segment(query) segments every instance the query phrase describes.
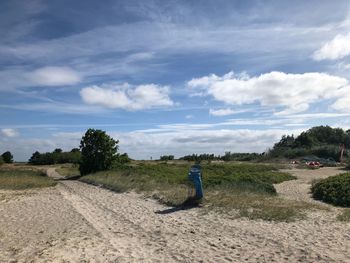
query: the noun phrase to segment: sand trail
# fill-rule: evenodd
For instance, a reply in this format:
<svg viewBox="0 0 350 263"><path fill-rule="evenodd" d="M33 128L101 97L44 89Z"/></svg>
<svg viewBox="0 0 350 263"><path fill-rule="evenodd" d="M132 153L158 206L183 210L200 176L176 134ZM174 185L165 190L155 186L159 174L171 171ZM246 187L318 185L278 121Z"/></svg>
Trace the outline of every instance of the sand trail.
<svg viewBox="0 0 350 263"><path fill-rule="evenodd" d="M279 184L274 185L279 195L284 198L292 200L302 201L324 205L326 204L314 200L311 196L310 189L313 181L316 180L322 179L342 173L347 172L343 169L338 167L326 167L314 170L310 169L295 169L283 170L297 177L297 180L292 180L283 182Z"/></svg>

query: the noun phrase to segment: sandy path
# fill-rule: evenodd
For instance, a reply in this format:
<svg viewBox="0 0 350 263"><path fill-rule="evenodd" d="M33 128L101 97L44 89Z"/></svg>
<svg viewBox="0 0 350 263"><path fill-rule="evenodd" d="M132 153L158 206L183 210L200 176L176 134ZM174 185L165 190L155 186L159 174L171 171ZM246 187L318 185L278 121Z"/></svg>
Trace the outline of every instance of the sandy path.
<svg viewBox="0 0 350 263"><path fill-rule="evenodd" d="M297 169L283 170L297 177L297 180L286 181L279 184L274 185L279 195L283 197L288 199L308 202L320 204L325 204L320 202L315 201L311 196L310 189L311 185L314 180L322 179L342 173L347 172L342 169L338 167L326 167L322 168L313 170L309 169Z"/></svg>
<svg viewBox="0 0 350 263"><path fill-rule="evenodd" d="M110 191L76 181L60 181L57 186L50 189L26 191L21 194L8 191L1 192L0 207L0 262L63 262L350 262L350 224L337 222L333 212L318 211L310 213L308 219L292 223L278 223L240 219L233 219L213 212L204 214L203 209L182 210L178 211L161 205L153 200L145 199L134 193L117 194ZM290 192L284 191L286 198ZM287 185L281 188L288 189Z"/></svg>

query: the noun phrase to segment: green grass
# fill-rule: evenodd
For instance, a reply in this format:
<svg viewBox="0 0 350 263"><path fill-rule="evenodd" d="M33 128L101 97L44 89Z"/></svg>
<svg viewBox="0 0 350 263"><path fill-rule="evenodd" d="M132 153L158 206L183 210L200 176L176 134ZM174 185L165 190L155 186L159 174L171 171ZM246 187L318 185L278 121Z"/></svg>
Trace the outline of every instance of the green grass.
<svg viewBox="0 0 350 263"><path fill-rule="evenodd" d="M56 183L53 179L46 176L41 171L29 169L23 169L15 168L10 169L0 168L0 189L11 190L20 190L34 188L39 188L48 187L56 185Z"/></svg>
<svg viewBox="0 0 350 263"><path fill-rule="evenodd" d="M203 184L205 193L205 197L203 201L203 206L211 210L228 211L235 211L238 217L246 217L252 219L261 219L271 221L291 221L303 218L305 210L316 208L308 203L285 200L277 197L273 184L280 183L287 180L295 179L296 178L284 172L280 172L277 167L273 165L238 163L226 163L224 164L206 164L202 165L203 178ZM112 170L100 172L82 177L80 180L96 185L99 185L117 192L123 192L133 190L154 198L165 204L172 206L178 206L182 204L188 196L189 189L187 181L187 175L191 165L187 163L176 163L138 162L128 166L116 168Z"/></svg>
<svg viewBox="0 0 350 263"><path fill-rule="evenodd" d="M344 210L341 214L340 213L337 217L338 220L344 222L350 222L350 209L348 209Z"/></svg>

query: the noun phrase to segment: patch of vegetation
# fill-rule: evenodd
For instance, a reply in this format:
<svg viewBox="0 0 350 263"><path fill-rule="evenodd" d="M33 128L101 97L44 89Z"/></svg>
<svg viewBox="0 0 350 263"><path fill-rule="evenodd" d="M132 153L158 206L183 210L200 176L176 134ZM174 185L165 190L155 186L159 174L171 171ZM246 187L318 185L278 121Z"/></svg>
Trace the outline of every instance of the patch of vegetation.
<svg viewBox="0 0 350 263"><path fill-rule="evenodd" d="M350 209L348 209L344 210L341 214L340 213L337 217L338 220L344 222L350 222Z"/></svg>
<svg viewBox="0 0 350 263"><path fill-rule="evenodd" d="M255 164L238 164L226 163L224 164L208 164L202 166L203 180L203 184L205 191L205 198L202 203L207 207L216 209L221 208L228 210L237 210L239 215L253 219L259 218L266 220L289 221L304 217L301 212L308 207L305 203L285 201L275 197L276 192L273 184L293 179L294 177L286 173L279 172L277 168L271 165ZM180 206L188 197L189 191L187 175L191 164L172 164L149 162L137 164L133 163L127 166L119 167L109 171L105 171L83 176L80 180L96 185L99 185L118 192L134 190L145 193L146 195L154 198L165 204L172 206Z"/></svg>
<svg viewBox="0 0 350 263"><path fill-rule="evenodd" d="M304 219L306 216L305 211L313 209L320 209L324 210L326 208L305 202L289 200L284 199L265 194L241 191L240 189L232 189L225 191L208 191L205 198L208 202L211 209L233 209L237 212L236 217L246 217L253 220L260 219L267 221L274 221L291 222L300 219Z"/></svg>
<svg viewBox="0 0 350 263"><path fill-rule="evenodd" d="M340 206L350 207L350 173L346 173L326 178L319 181L313 185L311 189L313 197L318 200L324 201L324 202Z"/></svg>
<svg viewBox="0 0 350 263"><path fill-rule="evenodd" d="M56 183L53 179L48 177L42 172L37 170L25 169L12 169L14 168L9 169L1 168L0 171L0 189L13 190L20 190L34 188L39 188L48 187L56 185Z"/></svg>

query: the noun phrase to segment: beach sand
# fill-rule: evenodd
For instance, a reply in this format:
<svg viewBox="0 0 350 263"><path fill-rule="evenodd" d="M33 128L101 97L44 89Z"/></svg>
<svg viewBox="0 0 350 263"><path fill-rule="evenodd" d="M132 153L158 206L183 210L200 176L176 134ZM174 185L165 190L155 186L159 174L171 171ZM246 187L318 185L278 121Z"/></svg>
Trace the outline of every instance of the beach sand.
<svg viewBox="0 0 350 263"><path fill-rule="evenodd" d="M0 262L350 262L350 223L337 222L336 217L340 210L327 205L328 210L313 210L308 213L307 219L289 223L281 222L268 222L260 220L236 219L229 216L199 208L184 210L178 210L167 207L136 193L116 193L77 181L59 181L57 186L44 189L20 191L0 191ZM341 172L336 168L324 168L317 170L290 170L299 180L285 182L275 186L282 197L294 200L300 200L320 204L310 198L309 190L311 181L318 178L323 178ZM51 169L48 174L59 179L58 175Z"/></svg>

